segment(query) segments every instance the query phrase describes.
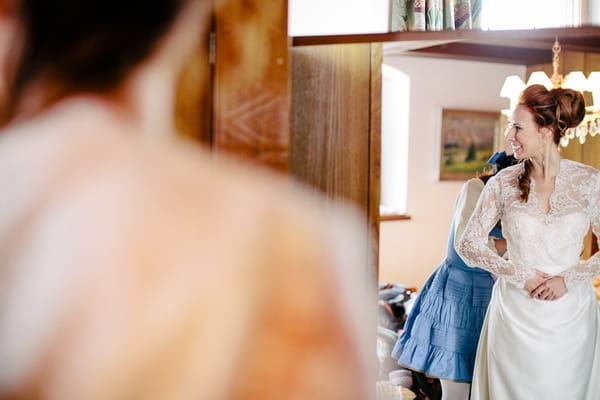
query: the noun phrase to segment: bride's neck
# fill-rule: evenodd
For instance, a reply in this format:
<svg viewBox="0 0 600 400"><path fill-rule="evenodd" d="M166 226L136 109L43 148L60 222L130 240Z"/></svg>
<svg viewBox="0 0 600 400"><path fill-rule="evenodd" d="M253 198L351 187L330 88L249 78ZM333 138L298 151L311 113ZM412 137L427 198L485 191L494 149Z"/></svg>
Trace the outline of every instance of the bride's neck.
<svg viewBox="0 0 600 400"><path fill-rule="evenodd" d="M532 159L533 167L532 176L538 180L551 180L555 178L559 172L561 156L556 146L548 146L548 148L544 151L540 157L534 158Z"/></svg>

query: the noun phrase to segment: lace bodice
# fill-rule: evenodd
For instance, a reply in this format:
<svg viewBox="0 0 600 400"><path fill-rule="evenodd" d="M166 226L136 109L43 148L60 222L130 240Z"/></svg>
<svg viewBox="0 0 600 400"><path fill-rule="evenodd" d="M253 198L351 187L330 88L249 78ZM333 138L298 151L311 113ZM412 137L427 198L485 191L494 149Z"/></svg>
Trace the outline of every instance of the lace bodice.
<svg viewBox="0 0 600 400"><path fill-rule="evenodd" d="M559 172L555 181L555 190L550 198L550 209L548 213L543 213L535 191L535 181L531 179L531 188L528 202L520 202L517 181L523 170L523 163L507 168L488 181L459 243L458 250L462 258L471 265L475 265L487 270L521 288L527 279L533 276L536 268L552 275L564 276L566 286L570 289L577 283L588 279L600 273L600 251L581 264L579 259L583 246L583 240L590 226L596 236L600 238L600 171L586 165L564 159L560 163ZM490 230L501 218L503 230L507 242L509 261L501 258L487 247L487 237Z"/></svg>

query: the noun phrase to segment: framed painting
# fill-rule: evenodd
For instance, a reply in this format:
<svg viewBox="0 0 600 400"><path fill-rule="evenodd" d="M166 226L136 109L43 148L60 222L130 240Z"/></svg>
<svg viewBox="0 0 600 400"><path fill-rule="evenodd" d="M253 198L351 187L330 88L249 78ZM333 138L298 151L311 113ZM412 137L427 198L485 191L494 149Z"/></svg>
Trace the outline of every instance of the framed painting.
<svg viewBox="0 0 600 400"><path fill-rule="evenodd" d="M448 109L442 109L441 128L440 171L439 180L465 180L476 176L477 172L482 172L488 168L487 160L494 152L495 139L498 135L500 120L500 111L483 111Z"/></svg>

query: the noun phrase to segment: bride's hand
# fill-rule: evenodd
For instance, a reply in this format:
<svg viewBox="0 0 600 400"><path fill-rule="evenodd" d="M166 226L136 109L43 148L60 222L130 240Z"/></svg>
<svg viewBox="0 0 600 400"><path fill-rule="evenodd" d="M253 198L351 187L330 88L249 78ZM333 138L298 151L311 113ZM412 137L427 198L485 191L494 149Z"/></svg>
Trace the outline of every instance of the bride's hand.
<svg viewBox="0 0 600 400"><path fill-rule="evenodd" d="M555 300L561 297L566 294L567 290L563 277L559 276L554 276L544 281L540 285L530 292L531 296L540 300Z"/></svg>
<svg viewBox="0 0 600 400"><path fill-rule="evenodd" d="M536 289L542 284L549 278L552 276L539 270L535 269L535 275L531 278L526 281L525 282L524 289L531 294Z"/></svg>

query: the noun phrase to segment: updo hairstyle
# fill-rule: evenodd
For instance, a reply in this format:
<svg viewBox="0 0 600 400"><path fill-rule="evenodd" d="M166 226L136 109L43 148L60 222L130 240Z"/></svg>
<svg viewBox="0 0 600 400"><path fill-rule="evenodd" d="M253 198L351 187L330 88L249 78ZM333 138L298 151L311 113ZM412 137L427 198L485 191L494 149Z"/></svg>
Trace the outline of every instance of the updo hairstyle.
<svg viewBox="0 0 600 400"><path fill-rule="evenodd" d="M519 104L526 107L533 115L535 122L539 128L546 127L550 129L553 133L553 141L557 146L560 140L566 133L567 129L576 127L580 124L585 115L585 102L582 94L576 90L563 88L547 89L542 85L536 84L527 87L520 95ZM530 176L533 163L529 160L524 160L524 171L518 180L521 201L527 202L530 189Z"/></svg>

